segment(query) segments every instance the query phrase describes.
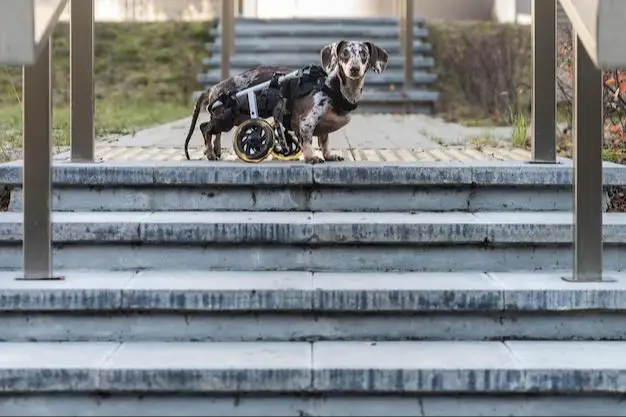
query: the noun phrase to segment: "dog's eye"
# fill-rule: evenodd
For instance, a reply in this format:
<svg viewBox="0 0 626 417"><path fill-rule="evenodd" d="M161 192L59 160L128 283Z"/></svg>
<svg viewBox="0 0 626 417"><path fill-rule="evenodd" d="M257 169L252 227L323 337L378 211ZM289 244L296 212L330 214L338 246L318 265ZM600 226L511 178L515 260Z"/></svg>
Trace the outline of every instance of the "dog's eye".
<svg viewBox="0 0 626 417"><path fill-rule="evenodd" d="M349 53L348 50L344 49L341 53L341 56L345 58L348 58L349 57Z"/></svg>

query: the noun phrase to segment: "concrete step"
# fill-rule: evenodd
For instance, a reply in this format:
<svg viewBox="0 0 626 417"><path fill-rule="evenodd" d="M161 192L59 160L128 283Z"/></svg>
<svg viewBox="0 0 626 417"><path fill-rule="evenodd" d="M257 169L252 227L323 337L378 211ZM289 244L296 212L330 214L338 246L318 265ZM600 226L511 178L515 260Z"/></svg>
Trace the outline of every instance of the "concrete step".
<svg viewBox="0 0 626 417"><path fill-rule="evenodd" d="M378 87L366 88L359 103L359 107L354 112L354 114L373 113L377 114L386 113L393 109L395 114L400 114L402 109L411 109L411 113L419 113L414 109L419 109L421 105L423 107L431 106L439 99L440 93L417 88L406 91L403 89L399 89L391 91L382 87ZM192 101L196 101L201 91L197 91L192 94ZM376 109L387 109L387 111L379 111ZM404 160L400 156L397 160Z"/></svg>
<svg viewBox="0 0 626 417"><path fill-rule="evenodd" d="M0 341L90 341L94 342L129 341L280 341L363 340L378 341L413 340L626 340L626 273L609 271L605 274L617 281L610 283L568 283L561 278L571 276L571 270L551 274L532 272L502 273L344 273L213 271L183 270L97 271L57 270L56 274L64 277L64 281L16 281L19 271L0 272L0 321Z"/></svg>
<svg viewBox="0 0 626 417"><path fill-rule="evenodd" d="M547 414L569 416L591 411L592 415L624 415L623 403L615 406L626 387L621 376L626 370L625 342L521 342L415 342L204 343L0 343L0 388L3 392L2 412L6 414L63 415L70 409L76 416L108 411L113 415L179 415L182 406L186 415L375 415L386 406L397 415L446 415L455 409L458 416L473 411L484 411L489 415L506 409L509 415L534 415L541 405L550 404ZM523 394L526 407L512 411ZM592 411L600 403L599 414ZM462 407L466 403L472 404L471 408Z"/></svg>
<svg viewBox="0 0 626 417"><path fill-rule="evenodd" d="M320 65L320 54L319 53L297 54L282 54L278 53L257 55L253 54L248 55L236 54L232 57L230 63L232 68L238 72L261 65L279 65L291 68L299 68L314 63ZM414 68L420 69L427 68L431 68L435 65L433 58L420 55L414 57ZM209 58L203 59L202 64L211 68L219 68L221 64L219 54ZM394 69L403 68L404 59L399 56L393 56L389 58L388 69Z"/></svg>
<svg viewBox="0 0 626 417"><path fill-rule="evenodd" d="M566 244L572 241L572 213L564 212L538 213L531 212L439 213L396 213L290 212L170 211L166 212L53 212L53 240L58 243L175 244L243 244L332 246L345 245L519 245ZM626 213L604 213L604 242L608 244L626 244ZM22 213L0 213L0 240L4 245L22 241Z"/></svg>
<svg viewBox="0 0 626 417"><path fill-rule="evenodd" d="M475 162L372 163L358 162L332 163L312 166L300 163L265 162L257 165L232 162L193 161L189 162L138 162L110 162L90 164L70 163L55 163L53 171L53 209L57 211L229 211L303 211L412 212L567 211L572 211L572 167L569 161L554 165L539 165L516 162L479 161ZM10 210L22 211L22 175L21 162L0 165L0 184L12 188ZM605 198L607 202L609 189L626 185L626 169L620 165L605 163L603 176L607 194Z"/></svg>
<svg viewBox="0 0 626 417"><path fill-rule="evenodd" d="M344 25L340 23L321 25L312 24L290 25L244 25L236 26L235 33L236 39L253 38L259 40L271 37L285 37L296 38L300 37L305 38L326 37L330 34L336 35L336 40L346 39L367 40L375 42L382 39L398 39L400 35L398 26L376 26L356 25ZM414 25L414 39L421 39L428 36L428 30L420 25ZM216 39L221 38L222 28L220 25L210 30L210 34Z"/></svg>
<svg viewBox="0 0 626 417"><path fill-rule="evenodd" d="M242 40L236 44L235 57L237 54L270 53L274 54L278 51L285 53L319 53L323 47L338 40L329 36L328 38L320 38L302 39L297 42L287 38L277 38L269 42L259 42L253 39ZM399 40L395 40L383 39L376 44L387 51L391 56L402 54ZM413 46L414 54L422 54L432 51L431 44L414 41ZM218 55L221 50L221 45L219 41L214 43L206 43L205 46L210 53Z"/></svg>
<svg viewBox="0 0 626 417"><path fill-rule="evenodd" d="M369 73L366 77L366 86L377 86L400 85L404 83L404 75L402 69L390 69L381 74ZM414 85L422 85L431 84L435 82L437 78L437 74L425 72L417 69L414 73ZM204 73L198 74L197 79L198 83L205 85L214 85L221 81L220 71L214 70L209 73ZM241 72L241 68L232 68L229 75L234 76Z"/></svg>
<svg viewBox="0 0 626 417"><path fill-rule="evenodd" d="M400 24L398 19L385 17L379 18L371 18L369 17L349 19L343 18L249 18L236 18L236 27L256 27L260 28L269 27L283 27L316 26L345 26L370 28L375 27L396 27ZM425 19L417 17L414 20L414 26L419 27L425 25ZM221 25L219 19L216 19L218 27Z"/></svg>
<svg viewBox="0 0 626 417"><path fill-rule="evenodd" d="M195 269L248 270L372 271L502 271L528 269L562 269L571 266L572 212L539 213L367 213L253 212L116 212L104 213L82 212L54 212L52 233L57 255L56 266L63 268L132 269L148 268L161 269L174 265ZM626 213L604 213L605 269L626 270L626 261L622 255L626 242ZM7 268L19 268L21 263L22 213L0 213L0 264Z"/></svg>

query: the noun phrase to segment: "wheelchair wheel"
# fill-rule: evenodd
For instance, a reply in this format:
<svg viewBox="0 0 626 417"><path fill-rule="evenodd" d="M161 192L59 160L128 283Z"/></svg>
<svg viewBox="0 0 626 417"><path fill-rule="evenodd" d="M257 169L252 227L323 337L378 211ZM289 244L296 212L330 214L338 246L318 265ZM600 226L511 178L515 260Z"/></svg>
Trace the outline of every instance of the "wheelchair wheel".
<svg viewBox="0 0 626 417"><path fill-rule="evenodd" d="M294 161L299 160L302 154L302 150L298 142L294 139L292 135L285 133L285 139L287 143L287 149L277 149L275 146L272 151L272 155L274 159L286 161Z"/></svg>
<svg viewBox="0 0 626 417"><path fill-rule="evenodd" d="M259 163L266 159L272 152L274 145L274 133L270 124L262 119L251 119L241 124L238 128L234 136L233 143L234 150L238 158L247 163Z"/></svg>

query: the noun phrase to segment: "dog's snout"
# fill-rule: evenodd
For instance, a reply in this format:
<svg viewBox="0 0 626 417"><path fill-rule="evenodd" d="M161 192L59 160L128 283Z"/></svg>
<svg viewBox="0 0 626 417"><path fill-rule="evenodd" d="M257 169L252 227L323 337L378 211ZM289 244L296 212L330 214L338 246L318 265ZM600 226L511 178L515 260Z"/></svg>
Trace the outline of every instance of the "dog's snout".
<svg viewBox="0 0 626 417"><path fill-rule="evenodd" d="M350 69L350 75L352 76L356 76L360 75L360 68L355 66L352 66Z"/></svg>

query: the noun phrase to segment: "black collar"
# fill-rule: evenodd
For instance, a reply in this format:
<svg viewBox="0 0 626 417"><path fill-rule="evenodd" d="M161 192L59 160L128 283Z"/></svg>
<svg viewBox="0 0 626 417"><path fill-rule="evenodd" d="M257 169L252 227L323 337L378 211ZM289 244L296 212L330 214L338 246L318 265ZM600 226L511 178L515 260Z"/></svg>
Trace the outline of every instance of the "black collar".
<svg viewBox="0 0 626 417"><path fill-rule="evenodd" d="M340 84L339 79L332 79L331 82L332 88L324 84L321 90L330 97L332 106L339 112L351 112L358 108L358 103L352 103L346 99L340 91Z"/></svg>

